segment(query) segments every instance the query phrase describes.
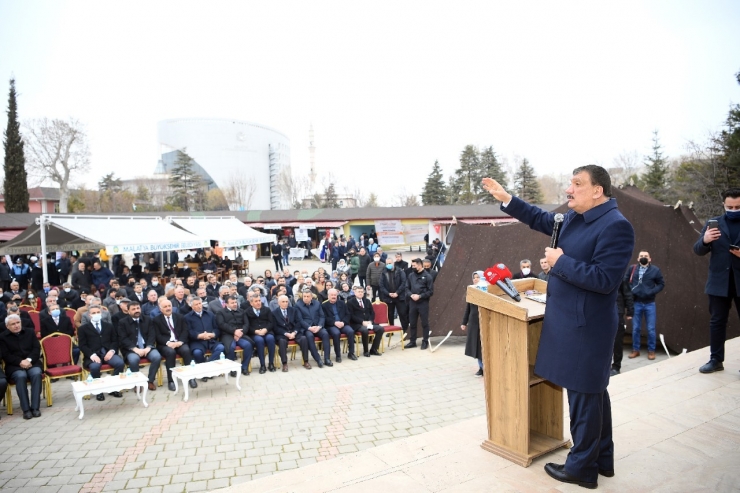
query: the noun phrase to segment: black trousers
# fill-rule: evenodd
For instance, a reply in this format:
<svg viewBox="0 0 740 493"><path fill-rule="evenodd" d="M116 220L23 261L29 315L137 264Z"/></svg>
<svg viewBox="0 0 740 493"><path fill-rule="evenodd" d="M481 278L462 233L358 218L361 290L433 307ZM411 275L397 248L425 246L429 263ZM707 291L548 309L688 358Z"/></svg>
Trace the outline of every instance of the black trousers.
<svg viewBox="0 0 740 493"><path fill-rule="evenodd" d="M400 325L405 332L409 327L409 320L408 305L406 300L399 300L396 298L385 302L388 307L388 317L390 325L394 325L396 315L400 321Z"/></svg>
<svg viewBox="0 0 740 493"><path fill-rule="evenodd" d="M620 313L618 323L618 328L615 339L614 343L613 354L613 361L612 368L621 371L621 364L623 357L623 341L625 333L625 325L624 314Z"/></svg>
<svg viewBox="0 0 740 493"><path fill-rule="evenodd" d="M308 344L306 336L301 334L297 333L294 340L299 347L301 351L303 358L303 362L308 361ZM288 361L287 356L287 349L289 341L286 337L278 337L278 349L282 364L287 364Z"/></svg>
<svg viewBox="0 0 740 493"><path fill-rule="evenodd" d="M614 470L614 446L612 436L612 425L611 410L609 394L606 390L600 393L584 393L567 390L570 415L570 427L573 444L565 463L565 471L583 481L596 482L598 478L598 470Z"/></svg>
<svg viewBox="0 0 740 493"><path fill-rule="evenodd" d="M379 298L380 291L379 286L380 285L370 285L372 290L372 296L371 301L374 302L375 300Z"/></svg>
<svg viewBox="0 0 740 493"><path fill-rule="evenodd" d="M282 254L278 256L273 256L273 258L275 266L275 271L279 271L283 270L284 266L283 268Z"/></svg>
<svg viewBox="0 0 740 493"><path fill-rule="evenodd" d="M327 360L330 358L329 333L324 327L314 334L307 330L306 335L309 350L316 362L320 362L321 358L318 352L315 339L318 337L322 342L324 353L324 359ZM307 359L303 360L307 362Z"/></svg>
<svg viewBox="0 0 740 493"><path fill-rule="evenodd" d="M383 327L379 325L372 325L371 327L373 330L375 335L372 346L369 350L377 351L381 342L384 331ZM369 332L368 327L363 325L358 328L353 328L355 333L360 333L363 346L363 350L365 353L368 352L369 339Z"/></svg>
<svg viewBox="0 0 740 493"><path fill-rule="evenodd" d="M710 322L710 358L718 362L723 362L725 358L725 345L728 319L733 300L736 308L740 316L740 299L735 291L734 282L730 282L730 289L729 296L724 297L708 295L709 300Z"/></svg>
<svg viewBox="0 0 740 493"><path fill-rule="evenodd" d="M431 332L428 319L429 317L429 299L421 299L417 301L409 300L409 341L415 343L417 336L417 326L418 320L420 317L423 330L422 339L427 342Z"/></svg>
<svg viewBox="0 0 740 493"><path fill-rule="evenodd" d="M359 285L363 287L367 286L366 285L366 277L364 276L359 276Z"/></svg>
<svg viewBox="0 0 740 493"><path fill-rule="evenodd" d="M183 360L183 364L186 366L191 364L192 356L189 346L184 344L179 347L174 349L166 345L158 345L157 349L160 353L165 361L168 382L173 382L172 374L172 370L176 365L176 357L179 355Z"/></svg>
<svg viewBox="0 0 740 493"><path fill-rule="evenodd" d="M348 345L348 354L355 354L354 349L354 330L350 326L346 325L340 329L337 326L327 327L327 330L332 340L332 343L334 347L336 357L341 357L341 336L343 333L347 337Z"/></svg>

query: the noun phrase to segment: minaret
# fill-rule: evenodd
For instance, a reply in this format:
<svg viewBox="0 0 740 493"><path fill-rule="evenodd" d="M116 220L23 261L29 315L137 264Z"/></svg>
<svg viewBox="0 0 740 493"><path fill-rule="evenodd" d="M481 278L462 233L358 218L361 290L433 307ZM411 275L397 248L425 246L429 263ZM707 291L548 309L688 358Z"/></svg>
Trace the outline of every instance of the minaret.
<svg viewBox="0 0 740 493"><path fill-rule="evenodd" d="M313 191L315 184L316 173L315 166L315 155L314 136L314 132L312 124L310 124L309 135L309 144L310 168L310 178L311 188Z"/></svg>

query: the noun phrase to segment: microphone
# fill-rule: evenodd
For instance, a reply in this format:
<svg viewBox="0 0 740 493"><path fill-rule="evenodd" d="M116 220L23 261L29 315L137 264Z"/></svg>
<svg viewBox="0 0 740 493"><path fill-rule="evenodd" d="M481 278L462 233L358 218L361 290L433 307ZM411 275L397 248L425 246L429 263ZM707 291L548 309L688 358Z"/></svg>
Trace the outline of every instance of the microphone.
<svg viewBox="0 0 740 493"><path fill-rule="evenodd" d="M517 302L521 301L521 297L516 289L510 279L512 275L510 271L503 263L499 263L483 272L488 283L495 284L509 296Z"/></svg>
<svg viewBox="0 0 740 493"><path fill-rule="evenodd" d="M554 221L553 232L551 238L550 248L557 248L559 238L560 230L562 224L565 216L561 213L557 213L554 217Z"/></svg>

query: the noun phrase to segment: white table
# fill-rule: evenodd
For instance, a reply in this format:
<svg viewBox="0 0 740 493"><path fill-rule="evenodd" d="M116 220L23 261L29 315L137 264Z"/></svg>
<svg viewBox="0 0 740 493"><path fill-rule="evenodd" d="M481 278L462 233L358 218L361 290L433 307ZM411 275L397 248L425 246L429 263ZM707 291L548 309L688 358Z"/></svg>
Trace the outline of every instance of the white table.
<svg viewBox="0 0 740 493"><path fill-rule="evenodd" d="M79 419L83 418L84 414L83 397L87 395L93 395L102 394L134 388L138 399L142 400L144 407L148 407L146 400L146 395L148 388L148 377L139 371L128 376L123 373L115 376L107 376L102 378L94 379L90 384L86 381L76 382L72 382L73 395L77 404L75 411L80 410ZM139 391L143 387L143 394Z"/></svg>
<svg viewBox="0 0 740 493"><path fill-rule="evenodd" d="M297 258L303 260L305 257L306 253L306 249L302 248L299 248L295 247L297 248L292 248L289 252L288 257L289 259L293 259Z"/></svg>
<svg viewBox="0 0 740 493"><path fill-rule="evenodd" d="M174 394L177 394L179 388L178 383L179 378L184 389L184 401L187 402L189 397L189 388L188 384L189 380L193 379L218 376L223 374L225 377L225 381L228 385L229 372L236 371L236 388L240 390L241 363L227 359L219 359L219 360L197 364L193 366L182 366L174 368L172 372L176 389Z"/></svg>

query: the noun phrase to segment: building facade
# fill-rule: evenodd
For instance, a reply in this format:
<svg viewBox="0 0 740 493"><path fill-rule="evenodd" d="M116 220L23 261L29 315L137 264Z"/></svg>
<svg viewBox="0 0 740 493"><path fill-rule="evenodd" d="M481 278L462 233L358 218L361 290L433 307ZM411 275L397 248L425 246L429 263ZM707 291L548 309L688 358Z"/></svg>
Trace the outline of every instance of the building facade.
<svg viewBox="0 0 740 493"><path fill-rule="evenodd" d="M289 199L280 190L279 178L282 172L290 168L290 142L287 136L278 131L262 125L243 121L226 119L187 118L165 120L158 123L158 139L160 147L160 159L154 174L168 174L177 159L177 151L185 149L194 162L194 170L200 174L209 188L217 187L227 195L226 190L230 187L239 189L241 199L235 203L229 203L232 210L248 209L269 210L285 209L290 207Z"/></svg>

